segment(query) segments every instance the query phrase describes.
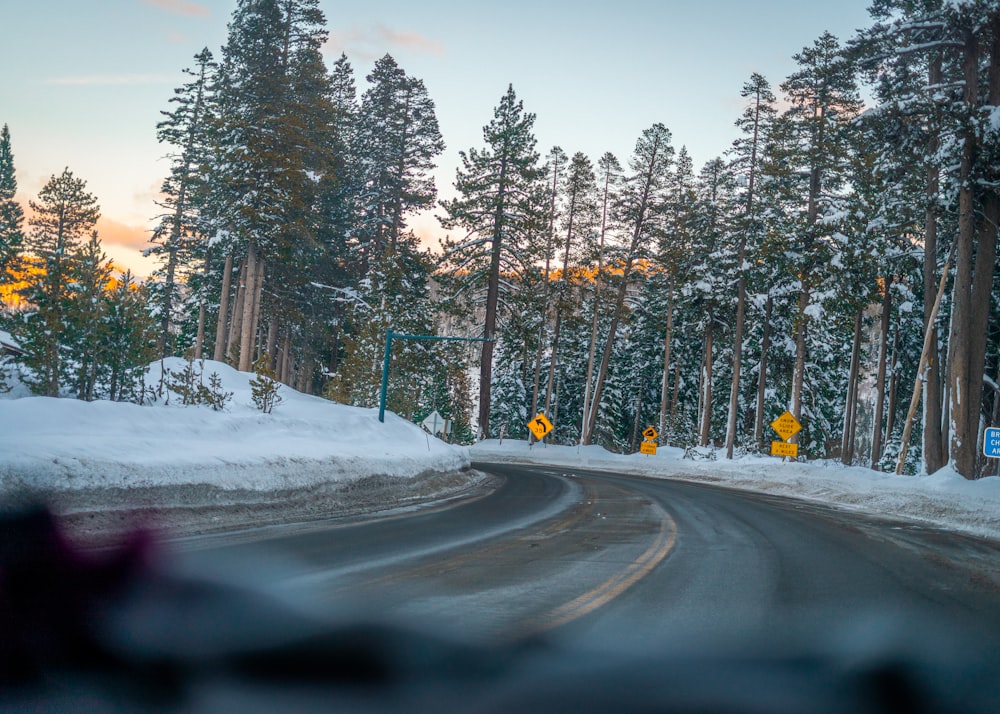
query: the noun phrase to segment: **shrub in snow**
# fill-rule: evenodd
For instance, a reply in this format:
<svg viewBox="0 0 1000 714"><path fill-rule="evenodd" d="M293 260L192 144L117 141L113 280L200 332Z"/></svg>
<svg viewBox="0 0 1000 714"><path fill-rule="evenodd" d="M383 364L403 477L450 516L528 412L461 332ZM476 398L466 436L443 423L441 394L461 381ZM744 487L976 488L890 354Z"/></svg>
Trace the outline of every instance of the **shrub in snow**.
<svg viewBox="0 0 1000 714"><path fill-rule="evenodd" d="M257 408L265 414L271 413L272 409L282 402L282 397L278 393L280 386L276 379L276 374L270 366L270 358L265 354L259 357L253 365L255 376L250 382L252 400Z"/></svg>
<svg viewBox="0 0 1000 714"><path fill-rule="evenodd" d="M176 371L165 368L164 373L164 385L167 391L167 403L169 403L169 394L172 393L181 399L181 405L206 405L217 411L222 411L233 396L233 392L226 392L223 387L221 378L215 371L210 375L208 385L204 385L203 372L203 360L200 366L196 366L194 359L190 358L182 369Z"/></svg>

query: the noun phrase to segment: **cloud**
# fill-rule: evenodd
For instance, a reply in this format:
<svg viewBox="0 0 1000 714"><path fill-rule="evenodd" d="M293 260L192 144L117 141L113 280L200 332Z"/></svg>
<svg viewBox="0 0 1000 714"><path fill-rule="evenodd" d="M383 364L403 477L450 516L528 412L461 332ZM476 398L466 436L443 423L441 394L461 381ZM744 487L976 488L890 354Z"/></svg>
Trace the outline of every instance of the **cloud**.
<svg viewBox="0 0 1000 714"><path fill-rule="evenodd" d="M102 216L98 221L96 227L103 250L112 261L117 270L130 269L134 275L144 278L150 275L157 265L156 260L143 255L143 251L151 245L149 241L151 231L146 227L130 225Z"/></svg>
<svg viewBox="0 0 1000 714"><path fill-rule="evenodd" d="M393 29L381 24L370 27L355 27L349 30L338 32L331 32L327 44L327 48L338 54L342 52L350 56L365 60L373 60L381 57L387 52L401 50L430 55L443 55L446 49L443 43L413 31Z"/></svg>
<svg viewBox="0 0 1000 714"><path fill-rule="evenodd" d="M92 75L50 78L42 81L45 85L68 86L109 86L130 85L173 84L178 77L171 75L152 75L130 74L122 74L118 75Z"/></svg>
<svg viewBox="0 0 1000 714"><path fill-rule="evenodd" d="M149 247L151 232L147 227L130 225L102 216L97 223L96 228L102 244L113 244L141 250Z"/></svg>
<svg viewBox="0 0 1000 714"><path fill-rule="evenodd" d="M199 4L182 0L143 0L144 4L162 9L170 13L190 17L207 17L211 14L209 8Z"/></svg>

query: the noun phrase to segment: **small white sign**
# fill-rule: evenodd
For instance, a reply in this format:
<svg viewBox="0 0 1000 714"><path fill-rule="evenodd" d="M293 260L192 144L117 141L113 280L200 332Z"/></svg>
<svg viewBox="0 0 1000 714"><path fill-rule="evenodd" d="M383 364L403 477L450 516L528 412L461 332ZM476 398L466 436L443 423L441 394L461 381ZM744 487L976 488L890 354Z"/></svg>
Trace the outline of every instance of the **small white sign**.
<svg viewBox="0 0 1000 714"><path fill-rule="evenodd" d="M451 425L445 418L441 416L437 410L435 410L420 423L430 434L437 436L445 433L446 427L449 434L451 430Z"/></svg>

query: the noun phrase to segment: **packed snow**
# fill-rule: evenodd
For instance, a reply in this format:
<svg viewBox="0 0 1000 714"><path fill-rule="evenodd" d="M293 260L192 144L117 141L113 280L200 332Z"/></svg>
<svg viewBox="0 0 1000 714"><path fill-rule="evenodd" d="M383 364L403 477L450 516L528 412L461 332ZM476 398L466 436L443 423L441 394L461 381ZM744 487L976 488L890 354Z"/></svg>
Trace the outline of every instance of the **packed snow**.
<svg viewBox="0 0 1000 714"><path fill-rule="evenodd" d="M380 476L407 479L430 473L450 473L467 469L471 461L500 461L612 470L649 476L708 482L723 486L803 498L1000 539L1000 477L968 481L948 469L929 476L898 476L826 462L786 462L767 456L745 456L730 462L705 450L694 452L700 459L685 458L682 450L660 446L657 455L615 455L599 447L552 446L507 439L482 441L471 448L447 444L388 411L385 423L379 423L377 410L349 407L280 387L281 402L267 415L252 403L250 381L255 376L209 360L203 367L204 380L216 372L233 395L222 412L203 406L181 406L177 397L145 405L29 396L20 384L0 401L0 497L26 490L52 494L166 487L209 486L221 493L231 492L235 503L248 492L277 493ZM160 381L160 362L151 365L147 381ZM179 370L186 364L182 359L166 360L166 369Z"/></svg>
<svg viewBox="0 0 1000 714"><path fill-rule="evenodd" d="M375 409L353 408L279 386L281 401L269 414L262 413L253 403L250 384L254 374L239 372L224 363L205 361L202 373L205 383L213 372L220 375L224 391L234 393L221 412L206 406L182 406L177 395L145 405L127 403L24 396L23 386L0 400L0 494L16 489L55 492L68 490L204 484L227 490L273 491L308 487L319 482L355 480L368 476L412 477L422 473L461 470L469 465L468 448L449 445L428 435L415 425L388 412L382 424ZM160 380L161 365L158 361L150 367L146 383L154 387ZM176 372L184 368L186 361L171 357L162 366Z"/></svg>

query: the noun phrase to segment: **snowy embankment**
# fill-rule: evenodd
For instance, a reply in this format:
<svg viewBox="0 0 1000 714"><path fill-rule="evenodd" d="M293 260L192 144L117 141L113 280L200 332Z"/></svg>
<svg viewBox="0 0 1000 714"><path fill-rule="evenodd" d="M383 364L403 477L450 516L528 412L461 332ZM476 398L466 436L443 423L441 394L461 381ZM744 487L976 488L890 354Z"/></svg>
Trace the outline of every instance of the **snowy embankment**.
<svg viewBox="0 0 1000 714"><path fill-rule="evenodd" d="M293 494L357 492L359 482L378 482L382 498L392 495L385 485L459 472L469 467L469 449L446 444L389 412L384 424L378 421L377 410L348 407L281 387L278 392L282 401L267 415L253 404L250 382L255 376L216 362L205 361L202 380L207 384L213 372L219 374L224 392L233 392L224 409L216 412L207 406L182 406L176 394L149 405L36 397L0 398L0 498L29 491L64 504L70 509L90 510L235 503L271 500ZM152 386L160 382L160 362L152 364L146 381ZM164 366L177 373L188 364L181 359L169 359ZM327 499L334 511L336 497ZM19 389L7 397L23 394Z"/></svg>
<svg viewBox="0 0 1000 714"><path fill-rule="evenodd" d="M929 476L898 476L830 462L793 463L767 456L749 456L730 461L724 459L700 461L685 459L681 449L661 447L655 456L613 454L600 447L547 446L512 440L488 440L471 448L472 460L556 465L590 469L606 469L646 476L712 483L722 486L806 499L992 538L1000 538L1000 477L991 477L970 482L948 468Z"/></svg>

